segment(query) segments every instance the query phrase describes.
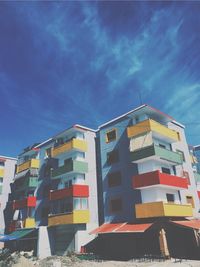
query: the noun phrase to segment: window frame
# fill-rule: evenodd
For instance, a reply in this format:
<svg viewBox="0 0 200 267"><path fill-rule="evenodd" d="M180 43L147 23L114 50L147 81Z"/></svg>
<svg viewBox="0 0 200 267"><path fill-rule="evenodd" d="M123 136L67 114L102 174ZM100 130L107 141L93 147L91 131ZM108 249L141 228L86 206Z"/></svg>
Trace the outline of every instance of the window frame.
<svg viewBox="0 0 200 267"><path fill-rule="evenodd" d="M117 140L117 129L115 128L112 129L107 131L106 134L106 143L110 143ZM114 131L115 133L115 138L113 138L110 140L109 141L108 134L109 134Z"/></svg>

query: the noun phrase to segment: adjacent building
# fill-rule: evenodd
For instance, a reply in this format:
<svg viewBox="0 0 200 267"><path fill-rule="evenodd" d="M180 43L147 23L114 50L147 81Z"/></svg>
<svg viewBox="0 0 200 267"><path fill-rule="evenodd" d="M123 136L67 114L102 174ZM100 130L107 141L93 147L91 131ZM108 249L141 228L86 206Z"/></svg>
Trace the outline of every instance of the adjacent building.
<svg viewBox="0 0 200 267"><path fill-rule="evenodd" d="M8 198L10 191L10 184L12 181L14 176L15 170L16 158L13 158L4 156L0 156L0 230L2 235L4 233L5 225L5 221L7 218L7 214L3 212L6 207L6 203L7 205Z"/></svg>

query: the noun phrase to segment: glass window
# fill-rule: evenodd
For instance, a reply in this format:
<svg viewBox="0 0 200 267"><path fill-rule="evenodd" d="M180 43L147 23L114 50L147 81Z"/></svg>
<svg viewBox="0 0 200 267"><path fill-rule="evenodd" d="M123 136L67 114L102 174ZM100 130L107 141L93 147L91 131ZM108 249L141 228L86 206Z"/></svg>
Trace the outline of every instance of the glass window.
<svg viewBox="0 0 200 267"><path fill-rule="evenodd" d="M122 199L120 198L116 199L112 199L110 202L110 208L111 212L117 212L122 210Z"/></svg>
<svg viewBox="0 0 200 267"><path fill-rule="evenodd" d="M121 185L121 173L119 172L115 172L108 174L108 186L111 187L117 186Z"/></svg>
<svg viewBox="0 0 200 267"><path fill-rule="evenodd" d="M49 158L52 156L52 148L49 148L45 150L45 156Z"/></svg>
<svg viewBox="0 0 200 267"><path fill-rule="evenodd" d="M4 166L5 164L5 162L4 161L0 161L0 166Z"/></svg>
<svg viewBox="0 0 200 267"><path fill-rule="evenodd" d="M166 195L168 203L169 202L174 202L175 201L175 197L174 194L167 193Z"/></svg>
<svg viewBox="0 0 200 267"><path fill-rule="evenodd" d="M74 210L80 210L81 208L80 202L80 198L74 198L73 201L73 206Z"/></svg>
<svg viewBox="0 0 200 267"><path fill-rule="evenodd" d="M119 160L119 155L118 150L114 150L112 151L107 153L107 162L108 164L112 164L118 162Z"/></svg>
<svg viewBox="0 0 200 267"><path fill-rule="evenodd" d="M164 167L160 168L162 169L162 173L172 174L171 173L171 172L169 168Z"/></svg>
<svg viewBox="0 0 200 267"><path fill-rule="evenodd" d="M85 210L88 209L88 199L86 198L81 198L81 209Z"/></svg>
<svg viewBox="0 0 200 267"><path fill-rule="evenodd" d="M112 130L107 132L106 135L106 142L108 143L113 141L116 140L116 136L117 138L116 133L116 129L114 129Z"/></svg>

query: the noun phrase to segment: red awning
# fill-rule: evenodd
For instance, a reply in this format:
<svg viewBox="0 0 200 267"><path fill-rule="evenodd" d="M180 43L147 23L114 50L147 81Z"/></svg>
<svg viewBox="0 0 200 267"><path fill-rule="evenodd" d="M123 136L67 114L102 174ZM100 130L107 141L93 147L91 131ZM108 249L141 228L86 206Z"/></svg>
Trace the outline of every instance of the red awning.
<svg viewBox="0 0 200 267"><path fill-rule="evenodd" d="M190 220L186 221L186 220L184 221L170 221L173 223L184 227L196 229L200 229L200 220Z"/></svg>
<svg viewBox="0 0 200 267"><path fill-rule="evenodd" d="M119 223L113 224L105 223L107 224L103 224L99 227L91 232L90 234L98 234L115 233L141 233L146 231L152 224L153 223L143 224L137 224L123 223Z"/></svg>

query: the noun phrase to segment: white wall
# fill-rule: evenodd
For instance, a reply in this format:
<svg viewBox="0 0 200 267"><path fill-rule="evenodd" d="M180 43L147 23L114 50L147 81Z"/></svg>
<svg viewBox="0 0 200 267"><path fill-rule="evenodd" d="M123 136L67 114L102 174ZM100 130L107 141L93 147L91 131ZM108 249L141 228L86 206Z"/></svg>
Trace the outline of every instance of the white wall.
<svg viewBox="0 0 200 267"><path fill-rule="evenodd" d="M168 193L170 194L174 194L175 199L174 203L179 204L180 204L180 202L178 192L177 190L169 189L165 187L165 188L152 187L150 188L143 189L141 190L142 202L144 203L153 202L157 202L162 201L167 202L166 194Z"/></svg>

